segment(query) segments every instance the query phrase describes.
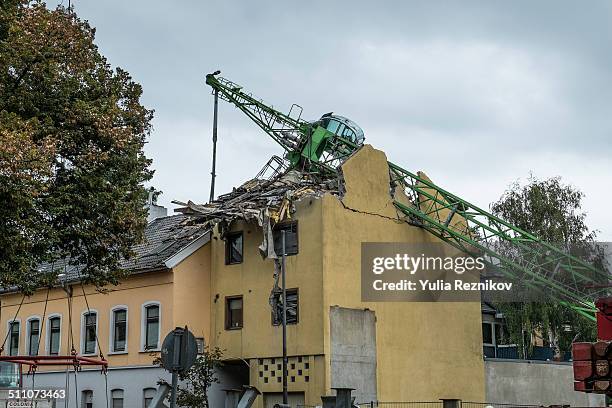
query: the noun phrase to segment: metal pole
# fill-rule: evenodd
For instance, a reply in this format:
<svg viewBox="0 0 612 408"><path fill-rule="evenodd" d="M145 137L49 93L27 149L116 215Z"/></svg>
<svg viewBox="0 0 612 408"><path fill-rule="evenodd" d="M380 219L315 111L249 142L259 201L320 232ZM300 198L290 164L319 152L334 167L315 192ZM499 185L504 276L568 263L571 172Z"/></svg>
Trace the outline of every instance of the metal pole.
<svg viewBox="0 0 612 408"><path fill-rule="evenodd" d="M286 290L286 270L285 266L286 252L286 232L284 229L281 231L282 241L281 276L282 280L282 324L283 350L283 360L282 364L283 376L283 404L288 404L288 374L287 367L288 363L287 354L287 336L286 332L287 322L287 313Z"/></svg>
<svg viewBox="0 0 612 408"><path fill-rule="evenodd" d="M214 94L214 104L213 127L213 151L212 162L211 181L211 185L209 202L212 202L214 199L215 181L216 175L216 156L217 134L218 107L218 89L215 89Z"/></svg>
<svg viewBox="0 0 612 408"><path fill-rule="evenodd" d="M170 407L171 408L176 408L177 398L178 375L175 370L174 372L173 370L172 375L171 400Z"/></svg>
<svg viewBox="0 0 612 408"><path fill-rule="evenodd" d="M173 351L172 374L172 382L171 395L170 408L176 408L177 398L178 376L178 371L180 363L181 353L182 335L178 332L178 328L174 332L174 347Z"/></svg>

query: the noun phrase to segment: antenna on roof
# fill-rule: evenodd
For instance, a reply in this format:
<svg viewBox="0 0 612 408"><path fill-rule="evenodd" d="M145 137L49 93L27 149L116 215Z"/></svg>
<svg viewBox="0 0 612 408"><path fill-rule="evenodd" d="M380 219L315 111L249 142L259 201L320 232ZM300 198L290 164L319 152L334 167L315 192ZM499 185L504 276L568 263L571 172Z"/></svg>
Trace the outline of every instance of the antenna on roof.
<svg viewBox="0 0 612 408"><path fill-rule="evenodd" d="M212 162L211 180L210 195L209 202L212 202L214 199L214 195L216 172L216 155L217 133L218 105L218 89L214 89L214 103L213 126L212 139L213 143ZM218 70L211 75L217 75L221 72Z"/></svg>

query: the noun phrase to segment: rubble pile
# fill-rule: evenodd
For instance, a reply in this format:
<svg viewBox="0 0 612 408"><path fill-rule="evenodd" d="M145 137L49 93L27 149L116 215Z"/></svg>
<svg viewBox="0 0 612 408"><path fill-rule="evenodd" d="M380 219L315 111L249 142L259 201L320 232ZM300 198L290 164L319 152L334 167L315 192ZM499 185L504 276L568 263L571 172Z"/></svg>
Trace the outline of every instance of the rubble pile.
<svg viewBox="0 0 612 408"><path fill-rule="evenodd" d="M324 193L339 194L339 179L330 179L323 181L315 180L306 173L295 170L290 170L271 179L251 179L229 193L221 195L212 202L204 204L197 204L191 201L186 202L172 201L179 206L175 211L191 216L200 221L211 225L220 224L229 224L235 219L256 220L263 226L269 222L273 225L287 218L294 212L293 202L304 197L324 195Z"/></svg>

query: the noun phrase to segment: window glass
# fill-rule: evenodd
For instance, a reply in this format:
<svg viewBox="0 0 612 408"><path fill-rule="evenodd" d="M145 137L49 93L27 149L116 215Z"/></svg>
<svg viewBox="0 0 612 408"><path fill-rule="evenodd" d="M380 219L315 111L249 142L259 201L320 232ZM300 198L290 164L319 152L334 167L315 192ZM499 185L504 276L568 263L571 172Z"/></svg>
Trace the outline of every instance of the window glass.
<svg viewBox="0 0 612 408"><path fill-rule="evenodd" d="M60 343L61 321L60 317L53 317L49 319L49 354L55 355L59 354Z"/></svg>
<svg viewBox="0 0 612 408"><path fill-rule="evenodd" d="M297 289L286 289L287 299L287 324L294 324L298 323L299 317L299 298ZM279 293L279 301L275 303L279 306L278 307L276 313L273 313L273 324L278 325L282 324L282 293Z"/></svg>
<svg viewBox="0 0 612 408"><path fill-rule="evenodd" d="M84 318L85 324L84 349L84 354L94 354L96 351L96 337L97 315L94 311L89 313L86 313Z"/></svg>
<svg viewBox="0 0 612 408"><path fill-rule="evenodd" d="M278 224L274 227L273 231L274 249L277 255L282 255L282 231L285 231L285 253L287 256L294 255L298 253L298 226L297 222L286 223Z"/></svg>
<svg viewBox="0 0 612 408"><path fill-rule="evenodd" d="M159 306L155 305L145 307L146 328L145 333L145 349L154 349L158 347L159 329Z"/></svg>
<svg viewBox="0 0 612 408"><path fill-rule="evenodd" d="M243 262L243 235L241 231L237 233L231 233L226 236L226 264L235 264Z"/></svg>
<svg viewBox="0 0 612 408"><path fill-rule="evenodd" d="M331 132L335 134L338 129L340 122L336 121L337 120L330 119L328 121L326 129Z"/></svg>
<svg viewBox="0 0 612 408"><path fill-rule="evenodd" d="M21 373L19 364L6 362L0 362L0 388L16 388L20 386Z"/></svg>
<svg viewBox="0 0 612 408"><path fill-rule="evenodd" d="M111 391L111 398L112 408L123 408L123 390L119 389L116 389Z"/></svg>
<svg viewBox="0 0 612 408"><path fill-rule="evenodd" d="M127 327L127 310L123 309L113 311L113 320L114 324L113 335L113 351L118 352L125 351L126 347Z"/></svg>
<svg viewBox="0 0 612 408"><path fill-rule="evenodd" d="M495 330L495 344L498 345L506 345L510 343L509 340L509 334L505 325L501 324L497 324L494 326Z"/></svg>
<svg viewBox="0 0 612 408"><path fill-rule="evenodd" d="M29 347L28 354L31 356L38 355L39 346L40 328L40 322L37 318L29 321Z"/></svg>
<svg viewBox="0 0 612 408"><path fill-rule="evenodd" d="M9 354L13 356L19 354L19 347L20 327L20 323L18 322L12 322L10 325L10 341Z"/></svg>
<svg viewBox="0 0 612 408"><path fill-rule="evenodd" d="M145 388L143 391L143 408L152 408L150 405L156 393L156 389L154 388Z"/></svg>
<svg viewBox="0 0 612 408"><path fill-rule="evenodd" d="M82 408L93 408L93 391L89 390L85 390L82 392L81 399L81 404Z"/></svg>
<svg viewBox="0 0 612 408"><path fill-rule="evenodd" d="M483 343L488 344L493 344L492 327L493 326L489 323L482 323Z"/></svg>
<svg viewBox="0 0 612 408"><path fill-rule="evenodd" d="M232 297L226 299L226 329L235 329L243 327L243 300L241 296L239 297Z"/></svg>

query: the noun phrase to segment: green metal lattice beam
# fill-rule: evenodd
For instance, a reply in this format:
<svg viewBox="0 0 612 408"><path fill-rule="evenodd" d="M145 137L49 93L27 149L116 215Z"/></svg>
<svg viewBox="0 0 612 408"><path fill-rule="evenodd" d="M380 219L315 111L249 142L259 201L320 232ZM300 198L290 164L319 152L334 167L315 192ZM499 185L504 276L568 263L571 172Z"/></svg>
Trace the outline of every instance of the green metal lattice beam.
<svg viewBox="0 0 612 408"><path fill-rule="evenodd" d="M525 286L548 293L554 300L593 320L596 310L593 293L588 292L589 287L609 281L608 274L558 248L445 190L428 180L389 162L392 188L403 188L410 200L410 204L394 201L396 208L408 217L411 223L418 225L443 241L467 253L477 255L484 254L487 261L509 277L522 280ZM325 142L325 153L313 159L311 152L302 152L316 129L316 122L308 122L301 119L301 107L294 104L288 116L248 93L239 85L217 76L218 72L206 76L206 83L219 92L219 97L237 107L283 148L289 157L301 155L307 157L300 165L315 173L336 174L341 163L361 147L348 140L334 136ZM297 118L290 115L294 108L300 112Z"/></svg>

